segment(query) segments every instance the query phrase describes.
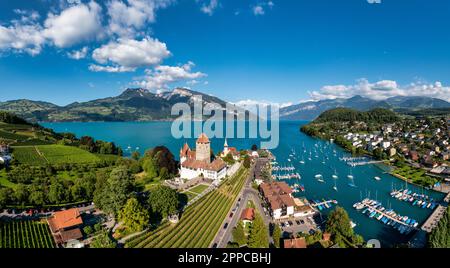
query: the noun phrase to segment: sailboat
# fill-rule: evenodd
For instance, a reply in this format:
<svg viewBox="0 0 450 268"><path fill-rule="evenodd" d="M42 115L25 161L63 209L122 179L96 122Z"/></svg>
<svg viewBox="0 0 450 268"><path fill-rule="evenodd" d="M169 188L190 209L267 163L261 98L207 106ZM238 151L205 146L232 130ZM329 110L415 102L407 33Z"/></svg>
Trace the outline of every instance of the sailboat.
<svg viewBox="0 0 450 268"><path fill-rule="evenodd" d="M347 184L351 187L356 188L357 187L354 183L354 179L353 175L348 175L348 177L350 180L351 181Z"/></svg>
<svg viewBox="0 0 450 268"><path fill-rule="evenodd" d="M301 164L305 164L304 157L302 155L302 160L298 162Z"/></svg>
<svg viewBox="0 0 450 268"><path fill-rule="evenodd" d="M346 176L350 179L353 180L354 178L354 177L352 173L352 169L350 169L350 175Z"/></svg>
<svg viewBox="0 0 450 268"><path fill-rule="evenodd" d="M335 168L334 170L334 174L332 176L333 179L338 179L337 173Z"/></svg>
<svg viewBox="0 0 450 268"><path fill-rule="evenodd" d="M336 183L336 181L335 179L333 189L337 192L338 191Z"/></svg>
<svg viewBox="0 0 450 268"><path fill-rule="evenodd" d="M315 174L315 178L320 182L323 183L324 182L323 177L321 174L317 174L316 176Z"/></svg>

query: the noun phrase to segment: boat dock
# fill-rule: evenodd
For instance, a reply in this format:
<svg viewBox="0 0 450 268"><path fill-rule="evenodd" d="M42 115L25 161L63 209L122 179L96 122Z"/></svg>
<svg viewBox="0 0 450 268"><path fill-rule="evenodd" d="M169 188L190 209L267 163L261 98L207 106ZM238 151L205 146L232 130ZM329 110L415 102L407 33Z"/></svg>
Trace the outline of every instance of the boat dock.
<svg viewBox="0 0 450 268"><path fill-rule="evenodd" d="M407 202L413 205L413 206L417 206L421 208L434 210L438 203L428 196L427 195L415 193L410 190L406 189L407 190L395 190L390 193L391 197L398 199L398 200Z"/></svg>
<svg viewBox="0 0 450 268"><path fill-rule="evenodd" d="M444 214L446 210L446 207L441 205L438 205L438 206L429 217L422 226L421 229L424 231L429 233L430 232L437 226L440 220Z"/></svg>
<svg viewBox="0 0 450 268"><path fill-rule="evenodd" d="M321 210L326 209L332 207L333 204L337 204L339 202L336 200L325 200L321 201L317 200L313 200L313 202L311 202L311 206L315 208L318 208L321 212Z"/></svg>
<svg viewBox="0 0 450 268"><path fill-rule="evenodd" d="M383 161L373 160L374 161L370 161L354 162L347 162L348 165L353 167L360 166L375 164L379 164L384 162Z"/></svg>
<svg viewBox="0 0 450 268"><path fill-rule="evenodd" d="M418 222L405 216L399 215L390 209L386 209L382 207L380 202L373 200L368 199L364 199L364 200L353 205L358 210L362 210L363 214L369 213L367 214L370 218L374 218L383 223L392 226L398 230L402 234L408 234L413 230L417 230Z"/></svg>

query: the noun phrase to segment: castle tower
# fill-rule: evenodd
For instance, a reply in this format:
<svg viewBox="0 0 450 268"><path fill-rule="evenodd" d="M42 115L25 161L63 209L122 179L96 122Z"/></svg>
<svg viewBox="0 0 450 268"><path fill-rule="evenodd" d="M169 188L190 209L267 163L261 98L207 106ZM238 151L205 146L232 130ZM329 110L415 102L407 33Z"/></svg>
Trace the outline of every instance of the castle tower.
<svg viewBox="0 0 450 268"><path fill-rule="evenodd" d="M228 142L227 144L227 140L225 137L224 147L223 151L223 155L225 156L229 153Z"/></svg>
<svg viewBox="0 0 450 268"><path fill-rule="evenodd" d="M196 142L196 160L205 161L208 163L210 163L211 158L211 154L210 143L209 138L205 135L207 134L202 133L199 137Z"/></svg>

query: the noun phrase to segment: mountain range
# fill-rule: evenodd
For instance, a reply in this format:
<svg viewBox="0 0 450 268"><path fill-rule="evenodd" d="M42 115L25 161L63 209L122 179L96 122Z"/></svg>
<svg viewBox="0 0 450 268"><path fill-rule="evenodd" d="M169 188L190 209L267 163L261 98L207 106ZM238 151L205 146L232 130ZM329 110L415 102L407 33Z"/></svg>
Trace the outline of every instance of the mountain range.
<svg viewBox="0 0 450 268"><path fill-rule="evenodd" d="M201 96L203 107L210 103L214 103L219 104L225 111L226 102L218 98L198 92L183 88L179 88L169 91L157 94L151 92L145 89L137 88L139 89L128 89L118 96L105 98L84 102L77 102L64 106L60 106L46 102L28 100L24 99L0 102L0 110L11 112L29 121L34 122L41 121L56 122L77 121L81 122L92 121L156 121L171 120L175 118L171 116L171 109L174 104L179 103L187 103L192 108L196 100ZM233 106L238 110L242 108Z"/></svg>
<svg viewBox="0 0 450 268"><path fill-rule="evenodd" d="M77 121L81 122L94 121L155 121L172 120L176 117L171 115L171 107L177 103L187 103L192 108L196 100L201 96L203 106L213 103L219 104L222 108L224 113L230 113L235 111L225 111L226 104L232 105L233 109L242 111L242 109L216 97L184 88L180 88L156 94L144 89L127 89L121 94L115 97L110 97L84 102L76 102L63 107L47 102L23 99L0 102L0 110L11 112L31 122L45 121L52 122L64 122ZM347 99L341 98L306 102L286 107L280 109L280 120L313 120L323 112L332 109L342 107L355 109L361 111L366 111L376 108L385 108L395 111L408 114L423 110L437 110L441 113L450 113L450 103L440 99L425 97L409 97L399 96L380 101L360 96L355 96Z"/></svg>
<svg viewBox="0 0 450 268"><path fill-rule="evenodd" d="M386 108L401 113L407 114L414 111L420 111L436 109L442 109L446 111L450 114L450 103L444 100L435 98L414 96L399 96L393 97L383 100L375 100L357 95L348 99L342 98L321 100L319 101L310 101L286 107L280 109L280 118L284 120L312 120L318 117L322 113L328 110L342 107L343 108L350 108L362 111L368 111L375 108Z"/></svg>

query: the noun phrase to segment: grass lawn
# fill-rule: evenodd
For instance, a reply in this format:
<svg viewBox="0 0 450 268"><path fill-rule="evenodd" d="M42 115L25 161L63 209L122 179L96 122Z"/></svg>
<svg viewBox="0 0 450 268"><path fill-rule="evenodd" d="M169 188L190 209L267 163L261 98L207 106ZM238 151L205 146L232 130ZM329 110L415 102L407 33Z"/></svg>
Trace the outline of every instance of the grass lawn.
<svg viewBox="0 0 450 268"><path fill-rule="evenodd" d="M412 181L414 183L423 186L430 186L434 185L437 181L437 180L426 175L426 172L423 170L408 166L403 166L403 167L395 169L394 174L400 175L400 176Z"/></svg>
<svg viewBox="0 0 450 268"><path fill-rule="evenodd" d="M204 192L209 186L210 185L199 184L201 185L198 185L189 189L188 190L188 191L193 193L200 194Z"/></svg>
<svg viewBox="0 0 450 268"><path fill-rule="evenodd" d="M11 182L7 179L6 170L4 169L2 170L0 170L0 186L11 188L13 189L17 187L17 185L16 184Z"/></svg>
<svg viewBox="0 0 450 268"><path fill-rule="evenodd" d="M189 202L197 196L198 196L197 194L190 192L183 192L184 195L185 193L188 199L187 201Z"/></svg>

